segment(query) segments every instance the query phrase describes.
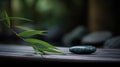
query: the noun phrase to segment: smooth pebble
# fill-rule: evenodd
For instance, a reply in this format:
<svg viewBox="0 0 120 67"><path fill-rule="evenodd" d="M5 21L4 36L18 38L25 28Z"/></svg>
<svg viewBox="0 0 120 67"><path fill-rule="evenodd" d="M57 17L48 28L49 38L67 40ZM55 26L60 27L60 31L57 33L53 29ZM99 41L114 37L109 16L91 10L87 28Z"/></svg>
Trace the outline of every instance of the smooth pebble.
<svg viewBox="0 0 120 67"><path fill-rule="evenodd" d="M92 46L72 46L74 47L70 47L69 50L71 52L77 54L90 54L95 52L96 51L96 47Z"/></svg>

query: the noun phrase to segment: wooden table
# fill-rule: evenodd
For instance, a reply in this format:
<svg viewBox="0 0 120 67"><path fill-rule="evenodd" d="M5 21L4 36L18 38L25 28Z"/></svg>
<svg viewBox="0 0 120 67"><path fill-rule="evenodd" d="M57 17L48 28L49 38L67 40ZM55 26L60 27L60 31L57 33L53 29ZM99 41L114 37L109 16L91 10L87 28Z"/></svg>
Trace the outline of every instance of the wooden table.
<svg viewBox="0 0 120 67"><path fill-rule="evenodd" d="M32 48L31 46L19 45L0 45L0 62L40 62L38 63L43 62L51 62L66 63L120 63L120 49L101 49L97 48L97 51L95 53L91 54L85 54L87 55L81 54L74 54L70 52L69 53L69 48L63 47L57 47L67 55L55 54L43 55L43 57L39 56L41 55L35 54L35 52Z"/></svg>

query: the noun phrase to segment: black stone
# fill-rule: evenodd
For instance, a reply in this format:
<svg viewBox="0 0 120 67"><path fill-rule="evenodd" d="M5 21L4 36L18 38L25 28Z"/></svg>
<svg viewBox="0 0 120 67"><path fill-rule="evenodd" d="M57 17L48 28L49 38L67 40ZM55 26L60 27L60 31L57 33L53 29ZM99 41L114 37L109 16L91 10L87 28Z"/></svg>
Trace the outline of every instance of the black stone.
<svg viewBox="0 0 120 67"><path fill-rule="evenodd" d="M112 38L107 40L104 44L103 48L111 49L109 48L114 49L120 49L120 36L116 36L118 37L114 37Z"/></svg>
<svg viewBox="0 0 120 67"><path fill-rule="evenodd" d="M89 32L87 28L83 26L79 26L77 27L70 32L66 34L63 38L63 41L64 45L68 47L75 46L78 44L80 44L81 41L83 37L87 35L88 33L89 35Z"/></svg>
<svg viewBox="0 0 120 67"><path fill-rule="evenodd" d="M90 44L96 46L102 46L104 45L100 45L103 43L107 40L111 38L112 37L112 33L108 31L95 31L97 32L93 32L84 37L83 38L81 42L83 43L81 44Z"/></svg>
<svg viewBox="0 0 120 67"><path fill-rule="evenodd" d="M95 52L96 51L96 47L92 46L72 46L74 47L70 47L69 50L71 52L77 54L90 54Z"/></svg>

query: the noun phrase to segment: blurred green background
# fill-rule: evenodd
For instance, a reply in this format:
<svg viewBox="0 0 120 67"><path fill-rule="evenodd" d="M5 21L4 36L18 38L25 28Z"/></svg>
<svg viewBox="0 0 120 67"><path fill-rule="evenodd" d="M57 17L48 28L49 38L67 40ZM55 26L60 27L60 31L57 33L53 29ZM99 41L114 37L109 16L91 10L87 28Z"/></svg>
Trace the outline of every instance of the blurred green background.
<svg viewBox="0 0 120 67"><path fill-rule="evenodd" d="M67 42L70 41L74 39L73 44L80 44L80 40L82 40L83 36L84 36L92 32L101 31L110 31L114 36L119 35L120 31L119 33L119 13L119 4L117 0L0 0L0 8L2 8L6 9L9 15L10 16L14 16L27 18L33 20L34 22L17 21L13 21L12 20L13 24L17 24L14 22L23 22L21 23L16 23L19 25L24 25L28 27L31 27L35 29L43 30L47 30L48 32L47 36L36 36L37 38L42 39L49 42L59 46L64 46L67 44L71 44ZM7 44L14 43L22 43L16 36L2 25L0 23L0 43L9 43ZM68 39L71 38L71 40Z"/></svg>

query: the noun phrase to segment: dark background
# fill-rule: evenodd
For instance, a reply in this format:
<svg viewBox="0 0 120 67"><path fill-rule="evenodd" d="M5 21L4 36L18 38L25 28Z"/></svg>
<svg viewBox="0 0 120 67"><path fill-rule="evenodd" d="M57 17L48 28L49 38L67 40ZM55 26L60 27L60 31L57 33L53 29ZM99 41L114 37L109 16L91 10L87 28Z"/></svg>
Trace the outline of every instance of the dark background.
<svg viewBox="0 0 120 67"><path fill-rule="evenodd" d="M31 23L22 21L12 21L14 26L17 22L18 25L23 25L34 28L35 29L43 30L47 30L48 32L47 36L34 36L37 38L42 39L53 44L53 45L60 46L69 46L80 45L83 43L81 42L84 37L85 36L90 34L91 33L102 31L107 31L111 33L112 34L109 38L115 37L120 35L120 30L119 32L120 26L120 8L118 0L0 0L0 8L2 8L6 9L10 17L11 16L16 16L28 18L34 21L34 22ZM1 23L0 25L0 43L3 44L26 44L22 41L4 26ZM98 44L104 46L105 41L109 40L107 39L105 39L105 40L101 42L97 41L94 43L85 43L88 44L93 45ZM18 23L18 22L22 22L23 23ZM97 38L99 38L98 36ZM93 39L92 37L91 39ZM95 40L97 40L96 38ZM79 32L76 32L77 31ZM77 33L79 34L76 34Z"/></svg>

